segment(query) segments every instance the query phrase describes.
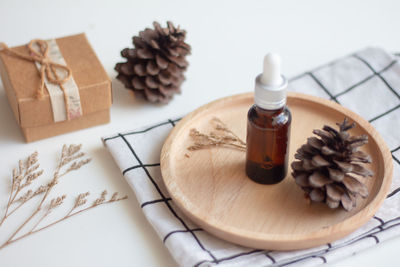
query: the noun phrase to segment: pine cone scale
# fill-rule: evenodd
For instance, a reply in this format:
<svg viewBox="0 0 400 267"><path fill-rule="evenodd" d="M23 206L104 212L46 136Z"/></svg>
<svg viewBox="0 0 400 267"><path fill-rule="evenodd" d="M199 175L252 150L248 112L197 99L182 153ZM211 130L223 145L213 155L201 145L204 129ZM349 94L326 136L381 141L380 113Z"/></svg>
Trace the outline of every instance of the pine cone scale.
<svg viewBox="0 0 400 267"><path fill-rule="evenodd" d="M309 187L311 186L308 179L308 175L304 174L300 174L302 175L297 176L295 179L296 182L299 186L304 187Z"/></svg>
<svg viewBox="0 0 400 267"><path fill-rule="evenodd" d="M138 58L143 59L153 59L154 57L153 53L148 49L146 48L140 48L142 49L137 49L136 53L138 57Z"/></svg>
<svg viewBox="0 0 400 267"><path fill-rule="evenodd" d="M128 63L122 64L120 66L120 70L123 74L127 76L135 74L134 73L132 66L132 63L131 65L128 61Z"/></svg>
<svg viewBox="0 0 400 267"><path fill-rule="evenodd" d="M339 207L340 202L338 201L336 201L328 197L326 199L326 203L331 209L335 209Z"/></svg>
<svg viewBox="0 0 400 267"><path fill-rule="evenodd" d="M320 189L314 189L310 192L309 196L312 201L318 202L322 202L325 198L325 193Z"/></svg>
<svg viewBox="0 0 400 267"><path fill-rule="evenodd" d="M355 207L355 200L353 203L353 201L349 196L349 195L345 193L341 197L341 203L344 209L348 211L349 211L353 208Z"/></svg>
<svg viewBox="0 0 400 267"><path fill-rule="evenodd" d="M341 171L336 169L328 168L329 176L331 179L337 182L341 182L342 181L344 177L344 173Z"/></svg>
<svg viewBox="0 0 400 267"><path fill-rule="evenodd" d="M138 48L144 48L146 45L145 41L143 41L140 37L136 36L135 35L132 39L132 41L135 47ZM135 49L130 49L133 50Z"/></svg>
<svg viewBox="0 0 400 267"><path fill-rule="evenodd" d="M169 64L168 61L161 56L157 54L156 57L156 62L157 66L161 68L161 69L165 69L167 68Z"/></svg>
<svg viewBox="0 0 400 267"><path fill-rule="evenodd" d="M123 83L125 87L130 88L134 88L132 84L131 85L131 81L127 76L119 74L117 77L117 79L118 79Z"/></svg>
<svg viewBox="0 0 400 267"><path fill-rule="evenodd" d="M309 183L312 187L317 188L323 187L324 186L332 182L331 179L330 179L327 177L318 172L314 172L313 174L309 176Z"/></svg>
<svg viewBox="0 0 400 267"><path fill-rule="evenodd" d="M145 80L145 84L148 88L153 89L155 89L159 87L159 85L157 81L151 76L146 76Z"/></svg>
<svg viewBox="0 0 400 267"><path fill-rule="evenodd" d="M132 80L132 86L138 90L142 90L145 89L146 86L140 78L136 77L135 76Z"/></svg>
<svg viewBox="0 0 400 267"><path fill-rule="evenodd" d="M179 92L180 89L177 87L172 87L174 86L168 87L166 87L161 85L158 89L159 89L160 93L166 96L171 97L176 93L180 93Z"/></svg>
<svg viewBox="0 0 400 267"><path fill-rule="evenodd" d="M330 184L326 186L326 193L328 197L332 200L337 202L341 200L341 197L344 191L338 186L336 185L332 185Z"/></svg>
<svg viewBox="0 0 400 267"><path fill-rule="evenodd" d="M313 166L318 167L329 166L332 164L329 161L325 160L322 156L318 154L319 155L317 155L313 157L312 156L311 162Z"/></svg>
<svg viewBox="0 0 400 267"><path fill-rule="evenodd" d="M149 61L146 66L146 72L153 76L154 76L160 73L160 69L154 61Z"/></svg>
<svg viewBox="0 0 400 267"><path fill-rule="evenodd" d="M144 64L138 63L140 64L135 64L133 68L135 74L142 77L146 75L146 66Z"/></svg>
<svg viewBox="0 0 400 267"><path fill-rule="evenodd" d="M152 48L158 50L160 49L160 47L156 41L155 40L151 40L149 43Z"/></svg>

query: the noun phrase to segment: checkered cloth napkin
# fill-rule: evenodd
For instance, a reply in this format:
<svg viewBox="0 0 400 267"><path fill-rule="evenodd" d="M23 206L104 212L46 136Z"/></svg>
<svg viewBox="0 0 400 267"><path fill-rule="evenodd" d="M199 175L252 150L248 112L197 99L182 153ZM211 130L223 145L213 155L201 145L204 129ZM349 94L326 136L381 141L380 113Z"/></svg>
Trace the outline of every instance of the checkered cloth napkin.
<svg viewBox="0 0 400 267"><path fill-rule="evenodd" d="M257 266L316 265L337 260L374 245L391 237L400 235L400 174L400 58L390 54L379 48L369 48L324 65L291 79L289 90L303 92L332 100L356 112L366 119L381 133L391 150L394 162L394 177L392 187L382 207L371 220L355 232L340 240L310 249L289 252L267 251L243 247L218 239L194 224L179 210L171 199L162 181L160 169L160 153L164 140L179 119L170 119L146 128L103 138L105 144L114 158L125 178L133 189L146 216L171 254L181 266Z"/></svg>

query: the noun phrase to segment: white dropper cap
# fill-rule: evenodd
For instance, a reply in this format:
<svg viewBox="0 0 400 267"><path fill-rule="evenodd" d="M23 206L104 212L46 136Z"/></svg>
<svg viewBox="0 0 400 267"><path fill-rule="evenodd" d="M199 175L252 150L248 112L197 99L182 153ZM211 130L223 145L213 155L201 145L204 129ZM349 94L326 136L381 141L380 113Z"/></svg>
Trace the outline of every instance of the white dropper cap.
<svg viewBox="0 0 400 267"><path fill-rule="evenodd" d="M281 76L281 61L279 55L272 53L268 53L264 58L263 68L263 72L261 75L261 82L263 85L274 86L280 85L283 81L282 77Z"/></svg>
<svg viewBox="0 0 400 267"><path fill-rule="evenodd" d="M281 61L279 55L272 53L268 53L264 58L263 73L257 76L255 86L255 104L261 108L270 110L274 110L278 109L282 107L286 104L286 89L288 84L287 80L281 73Z"/></svg>

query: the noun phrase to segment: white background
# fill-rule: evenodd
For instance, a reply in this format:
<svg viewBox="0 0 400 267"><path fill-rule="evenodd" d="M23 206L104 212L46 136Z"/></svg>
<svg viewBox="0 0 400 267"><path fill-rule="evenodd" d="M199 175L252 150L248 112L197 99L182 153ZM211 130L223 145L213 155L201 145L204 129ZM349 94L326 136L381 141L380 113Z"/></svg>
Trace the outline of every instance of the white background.
<svg viewBox="0 0 400 267"><path fill-rule="evenodd" d="M93 159L91 164L63 179L54 193L67 193L66 207L72 204L73 198L76 194L90 190L93 198L104 189L128 194L128 200L95 209L11 245L0 251L0 266L176 266L175 262L143 215L134 195L100 140L102 136L129 130L186 113L212 100L229 95L252 90L254 78L262 69L262 56L269 51L279 52L283 60L283 71L289 77L367 46L381 46L391 52L400 51L400 2L396 1L226 1L144 1L32 1L0 0L0 40L11 46L24 44L35 38L50 38L85 32L93 47L113 81L114 95L110 124L52 138L26 145L0 85L0 215L7 200L11 170L19 159L36 150L40 152L42 165L48 176L55 163L59 149L63 143L81 143ZM137 99L114 78L116 74L113 68L120 59L120 50L131 45L131 37L146 27L150 27L154 19L164 24L166 20L171 20L188 31L187 41L192 47L192 54L188 59L190 63L181 95L177 96L166 106L152 105ZM394 266L393 261L397 259L400 242L397 238L335 264L335 266ZM0 244L18 224L31 207L27 207L0 228Z"/></svg>

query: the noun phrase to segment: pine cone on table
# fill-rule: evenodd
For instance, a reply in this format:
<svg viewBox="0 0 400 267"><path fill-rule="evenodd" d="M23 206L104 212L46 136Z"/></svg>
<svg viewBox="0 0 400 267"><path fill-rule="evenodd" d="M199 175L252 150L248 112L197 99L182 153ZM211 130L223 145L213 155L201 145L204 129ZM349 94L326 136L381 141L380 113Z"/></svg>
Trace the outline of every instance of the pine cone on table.
<svg viewBox="0 0 400 267"><path fill-rule="evenodd" d="M296 182L305 192L306 197L310 200L316 202L324 202L331 208L337 208L341 205L345 210L349 211L356 207L357 203L357 195L365 199L368 195L368 189L364 183L366 177L373 175L372 171L365 168L362 164L371 162L370 156L358 149L369 141L367 135L355 136L351 136L347 131L355 127L355 123L350 124L346 118L342 123L336 123L339 127L339 131L325 125L322 130L317 129L312 132L319 137L312 137L308 138L307 143L301 146L296 152L295 157L298 161L294 161L291 165L293 170L292 174Z"/></svg>
<svg viewBox="0 0 400 267"><path fill-rule="evenodd" d="M154 29L147 28L139 33L139 36L133 36L133 42L134 48L126 48L121 51L122 57L126 58L128 62L116 63L115 70L119 73L117 77L128 89L132 89L134 92L143 96L150 102L156 102L167 103L172 99L173 95L180 92L180 87L185 78L183 73L187 69L188 63L184 57L190 54L191 48L185 41L186 31L174 26L169 20L166 28L162 28L158 22L153 23Z"/></svg>

